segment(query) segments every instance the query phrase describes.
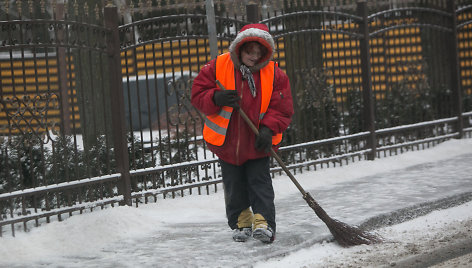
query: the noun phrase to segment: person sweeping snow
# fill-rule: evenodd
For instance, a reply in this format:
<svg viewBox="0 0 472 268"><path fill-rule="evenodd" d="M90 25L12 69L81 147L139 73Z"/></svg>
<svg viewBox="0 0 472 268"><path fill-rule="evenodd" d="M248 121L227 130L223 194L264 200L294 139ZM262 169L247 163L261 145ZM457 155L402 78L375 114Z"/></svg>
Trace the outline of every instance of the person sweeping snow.
<svg viewBox="0 0 472 268"><path fill-rule="evenodd" d="M267 26L263 24L250 24L241 28L234 41L230 44L229 51L212 60L203 67L192 84L191 103L205 115L203 136L210 150L218 156L221 167L225 194L226 213L229 227L234 230L233 235L234 242L246 242L251 236L265 243L274 242L276 231L274 192L270 172L270 149L277 149L282 139L282 134L290 124L293 113L293 103L288 76L272 60L275 48L274 41ZM253 131L243 120L239 112L240 107L258 128L259 135L255 135ZM219 87L215 81L220 81L224 88Z"/></svg>

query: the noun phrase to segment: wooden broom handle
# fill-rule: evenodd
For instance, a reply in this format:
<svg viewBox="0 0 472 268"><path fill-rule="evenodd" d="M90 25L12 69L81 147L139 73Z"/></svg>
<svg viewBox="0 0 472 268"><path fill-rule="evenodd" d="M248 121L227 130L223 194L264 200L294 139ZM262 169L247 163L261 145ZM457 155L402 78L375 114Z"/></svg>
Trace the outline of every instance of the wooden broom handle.
<svg viewBox="0 0 472 268"><path fill-rule="evenodd" d="M307 193L299 183L276 152L271 147L270 149L270 153L273 158L275 158L278 163L289 177L298 189L301 192L304 197ZM239 112L244 121L246 122L253 132L257 135L259 135L259 132L257 128L249 118L246 114L242 108L239 108ZM219 80L216 80L217 85L223 90L226 90Z"/></svg>

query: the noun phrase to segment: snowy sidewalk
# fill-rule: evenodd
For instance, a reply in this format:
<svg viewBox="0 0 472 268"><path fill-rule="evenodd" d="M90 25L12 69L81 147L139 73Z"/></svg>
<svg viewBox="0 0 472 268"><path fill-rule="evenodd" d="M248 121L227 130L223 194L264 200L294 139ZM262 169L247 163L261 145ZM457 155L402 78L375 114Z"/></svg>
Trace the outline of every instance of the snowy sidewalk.
<svg viewBox="0 0 472 268"><path fill-rule="evenodd" d="M34 229L28 234L20 234L15 238L0 238L0 266L19 266L112 267L249 267L274 257L280 257L315 244L332 239L328 229L308 206L286 176L278 176L273 180L276 193L277 227L276 241L269 245L253 240L243 243L233 243L224 214L224 202L222 191L208 196L190 196L173 200L162 200L155 204L142 205L139 209L120 207L73 217L61 223L52 223ZM313 171L295 175L305 189L310 192L331 217L353 225L384 226L392 220L413 218L435 209L455 205L472 200L472 140L453 140L432 149L417 151L373 161L360 161L346 166Z"/></svg>

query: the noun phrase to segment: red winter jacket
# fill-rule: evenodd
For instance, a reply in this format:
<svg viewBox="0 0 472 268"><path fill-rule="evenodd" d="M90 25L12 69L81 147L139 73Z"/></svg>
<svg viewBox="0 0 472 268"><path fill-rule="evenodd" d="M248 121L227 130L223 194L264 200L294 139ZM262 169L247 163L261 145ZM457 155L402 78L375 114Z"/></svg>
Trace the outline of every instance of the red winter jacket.
<svg viewBox="0 0 472 268"><path fill-rule="evenodd" d="M236 165L243 165L247 160L260 158L268 156L270 154L255 150L255 135L241 117L238 110L234 109L232 113L224 144L221 146L215 146L207 143L209 149L225 162ZM280 68L276 67L275 70L274 87L270 103L266 113L260 124L265 126L272 130L273 134L280 133L286 130L291 121L293 113L293 104L290 86L288 77ZM191 101L193 105L205 115L210 115L216 113L220 110L219 106L215 105L213 98L215 90L219 90L215 84L216 76L216 58L205 65L194 80L191 95ZM254 99L251 95L248 82L242 80L241 72L235 70L236 89L241 98L240 102L240 106L256 126L259 125L258 118L259 118L261 98L260 76L259 71L252 72L258 92Z"/></svg>

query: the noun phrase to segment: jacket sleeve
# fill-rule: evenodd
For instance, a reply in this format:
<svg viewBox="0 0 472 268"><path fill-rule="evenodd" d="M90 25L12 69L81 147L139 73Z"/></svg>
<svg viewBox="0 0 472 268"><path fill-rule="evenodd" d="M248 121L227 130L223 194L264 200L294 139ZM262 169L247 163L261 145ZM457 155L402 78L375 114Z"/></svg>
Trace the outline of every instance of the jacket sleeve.
<svg viewBox="0 0 472 268"><path fill-rule="evenodd" d="M294 113L293 106L293 102L290 85L288 77L280 68L276 67L275 72L274 83L274 87L270 103L268 109L261 122L261 124L266 126L272 130L274 134L281 133L287 129L291 121L292 117Z"/></svg>
<svg viewBox="0 0 472 268"><path fill-rule="evenodd" d="M191 102L193 106L206 115L216 114L222 108L214 104L213 97L215 90L219 90L215 82L216 78L216 58L202 67L201 71L199 73L195 78L192 85L191 94Z"/></svg>

